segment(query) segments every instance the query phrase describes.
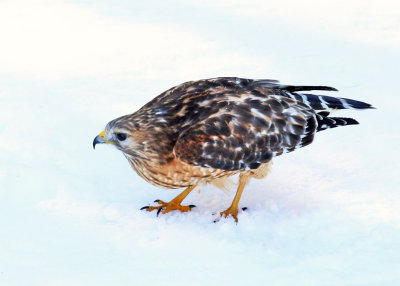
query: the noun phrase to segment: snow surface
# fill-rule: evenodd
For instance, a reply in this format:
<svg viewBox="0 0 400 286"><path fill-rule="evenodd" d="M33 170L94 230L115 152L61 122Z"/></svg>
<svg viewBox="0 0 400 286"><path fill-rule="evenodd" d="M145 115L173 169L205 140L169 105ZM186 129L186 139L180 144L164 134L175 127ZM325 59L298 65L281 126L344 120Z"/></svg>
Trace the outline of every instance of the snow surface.
<svg viewBox="0 0 400 286"><path fill-rule="evenodd" d="M257 0L205 1L201 4L195 1L0 1L0 226L0 285L343 285L400 285L400 248L399 103L400 29L399 4L395 1L328 1L322 6L309 1L286 1L271 5ZM151 186L136 175L118 151L103 145L93 151L91 142L109 120L135 110L161 92L184 81L217 76L235 76L278 79L287 84L332 85L340 90L339 96L366 101L374 105L376 110L336 112L335 116L354 116L362 124L320 132L312 145L275 159L272 172L265 180L253 180L244 193L240 205L249 209L239 214L239 224L228 218L213 224L217 213L229 206L235 191L225 193L211 187L192 193L184 202L198 206L190 213L172 213L160 217L138 210L156 199L171 199L181 190L165 190Z"/></svg>

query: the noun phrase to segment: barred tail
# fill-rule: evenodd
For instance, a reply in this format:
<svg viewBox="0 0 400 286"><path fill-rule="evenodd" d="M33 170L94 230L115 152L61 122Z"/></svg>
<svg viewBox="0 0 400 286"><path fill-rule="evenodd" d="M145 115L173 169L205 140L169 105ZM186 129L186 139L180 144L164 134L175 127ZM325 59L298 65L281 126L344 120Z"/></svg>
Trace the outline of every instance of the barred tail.
<svg viewBox="0 0 400 286"><path fill-rule="evenodd" d="M317 132L331 128L334 128L340 126L352 125L356 125L360 123L359 122L352 118L336 117L329 117L328 118L329 112L321 112L316 115L317 123Z"/></svg>
<svg viewBox="0 0 400 286"><path fill-rule="evenodd" d="M310 106L315 110L338 109L369 109L374 108L370 104L363 102L345 98L318 95L310 94L297 94L296 98L301 100L304 103Z"/></svg>
<svg viewBox="0 0 400 286"><path fill-rule="evenodd" d="M280 85L279 87L286 92L285 95L289 97L293 98L309 106L315 110L340 109L373 109L374 107L367 103L351 99L320 95L302 93L302 91L311 91L315 90L332 91L337 91L335 88L326 86L300 86Z"/></svg>

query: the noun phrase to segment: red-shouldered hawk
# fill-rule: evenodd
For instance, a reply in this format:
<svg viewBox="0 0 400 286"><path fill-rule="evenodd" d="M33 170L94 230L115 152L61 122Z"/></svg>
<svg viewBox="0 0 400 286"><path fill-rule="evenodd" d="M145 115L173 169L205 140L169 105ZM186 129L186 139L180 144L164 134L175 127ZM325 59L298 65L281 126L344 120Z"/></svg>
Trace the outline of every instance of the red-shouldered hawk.
<svg viewBox="0 0 400 286"><path fill-rule="evenodd" d="M220 178L239 174L239 182L236 194L230 207L219 215L226 217L230 215L237 221L238 205L243 189L251 177L260 178L265 176L272 158L310 144L316 132L339 126L358 124L353 118L329 117L328 109L363 109L374 108L369 104L355 100L305 93L312 90L327 91L338 91L334 88L325 86L303 86L283 85L274 80L257 80L229 77L221 77L183 83L162 93L133 114L123 116L109 122L104 130L93 140L93 147L99 143L111 143L125 155L133 169L143 178L151 184L169 189L186 187L184 191L169 202L157 201L159 205L143 207L149 211L155 210L164 214L172 210L190 211L193 206L182 206L181 202L199 184L214 182Z"/></svg>

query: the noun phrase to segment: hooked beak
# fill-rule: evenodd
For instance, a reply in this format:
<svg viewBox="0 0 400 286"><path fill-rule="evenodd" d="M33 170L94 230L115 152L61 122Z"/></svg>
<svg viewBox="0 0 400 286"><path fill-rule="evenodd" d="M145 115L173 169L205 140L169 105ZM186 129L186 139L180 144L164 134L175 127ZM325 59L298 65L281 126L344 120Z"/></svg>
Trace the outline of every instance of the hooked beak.
<svg viewBox="0 0 400 286"><path fill-rule="evenodd" d="M100 144L109 143L105 140L106 134L106 133L107 132L103 131L101 133L94 138L93 145L94 150L96 145L96 144Z"/></svg>

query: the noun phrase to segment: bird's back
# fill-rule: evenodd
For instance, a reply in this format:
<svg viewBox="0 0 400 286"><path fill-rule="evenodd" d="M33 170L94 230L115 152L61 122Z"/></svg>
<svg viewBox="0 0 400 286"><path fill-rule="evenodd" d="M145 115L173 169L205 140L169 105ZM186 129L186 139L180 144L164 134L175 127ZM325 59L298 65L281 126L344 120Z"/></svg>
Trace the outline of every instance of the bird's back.
<svg viewBox="0 0 400 286"><path fill-rule="evenodd" d="M190 164L227 170L256 169L263 163L268 162L271 158L307 145L311 143L316 132L329 128L346 125L359 123L352 118L330 118L328 112L320 112L321 110L353 108L357 109L372 108L369 104L354 100L314 94L304 93L312 90L325 91L337 91L333 88L325 86L301 86L283 85L273 80L256 80L228 77L223 77L183 83L166 91L144 106L140 111L147 113L153 121L165 125L171 139L171 149L178 158Z"/></svg>

